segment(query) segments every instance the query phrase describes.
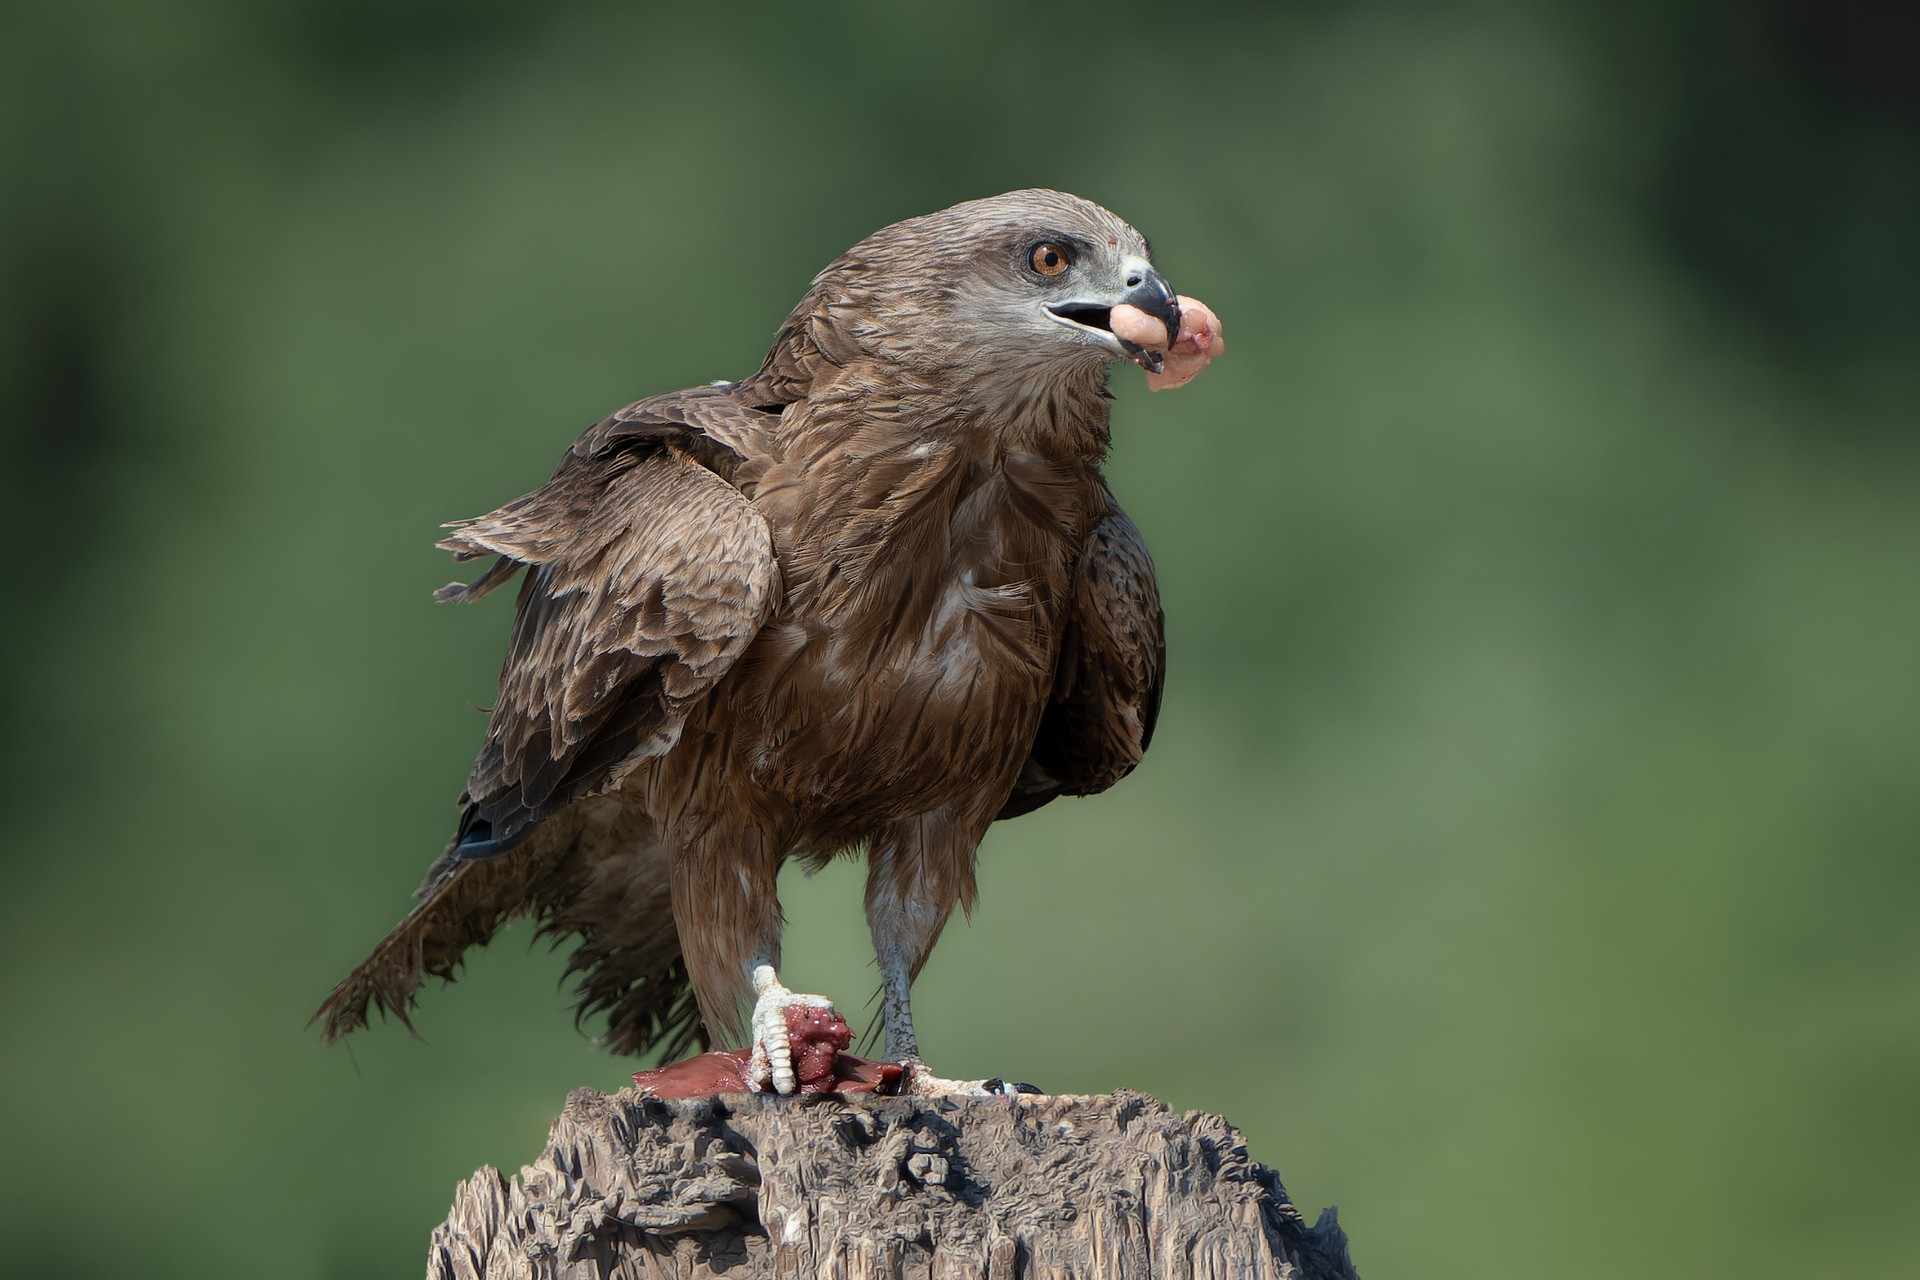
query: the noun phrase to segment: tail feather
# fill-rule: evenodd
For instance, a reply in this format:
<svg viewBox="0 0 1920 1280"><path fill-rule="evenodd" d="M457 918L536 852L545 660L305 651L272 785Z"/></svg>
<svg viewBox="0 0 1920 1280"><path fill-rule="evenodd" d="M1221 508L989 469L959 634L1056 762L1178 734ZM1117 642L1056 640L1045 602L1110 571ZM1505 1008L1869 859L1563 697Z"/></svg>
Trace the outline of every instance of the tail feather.
<svg viewBox="0 0 1920 1280"><path fill-rule="evenodd" d="M413 1029L410 1014L426 976L451 981L467 948L486 944L505 925L524 914L541 921L540 933L560 944L569 933L579 938L566 972L577 975L578 1020L605 1012L608 1026L599 1043L614 1052L637 1055L661 1047L669 1059L709 1044L681 955L670 907L670 852L615 807L584 804L543 822L525 843L498 858L475 862L462 856L458 840L437 860L418 893L419 902L332 992L313 1017L326 1044L369 1025L376 1012Z"/></svg>
<svg viewBox="0 0 1920 1280"><path fill-rule="evenodd" d="M420 901L328 996L308 1024L319 1023L322 1043L330 1043L370 1024L374 1012L396 1019L417 1035L409 1016L426 976L452 981L467 948L484 945L504 926L526 909L527 869L508 859L487 862L453 861L451 849L434 867L418 894Z"/></svg>
<svg viewBox="0 0 1920 1280"><path fill-rule="evenodd" d="M423 942L425 918L435 904L426 901L415 907L329 995L309 1021L309 1027L319 1022L321 1043L334 1043L356 1030L369 1026L374 1012L398 1020L419 1038L409 1015L424 977Z"/></svg>
<svg viewBox="0 0 1920 1280"><path fill-rule="evenodd" d="M597 1044L615 1053L637 1055L659 1048L665 1061L711 1046L711 1039L699 1013L674 926L671 901L671 853L665 845L643 840L574 867L574 874L557 881L560 892L542 904L542 934L558 940L571 933L580 940L567 965L568 975L579 974L577 1022L605 1012L608 1025Z"/></svg>

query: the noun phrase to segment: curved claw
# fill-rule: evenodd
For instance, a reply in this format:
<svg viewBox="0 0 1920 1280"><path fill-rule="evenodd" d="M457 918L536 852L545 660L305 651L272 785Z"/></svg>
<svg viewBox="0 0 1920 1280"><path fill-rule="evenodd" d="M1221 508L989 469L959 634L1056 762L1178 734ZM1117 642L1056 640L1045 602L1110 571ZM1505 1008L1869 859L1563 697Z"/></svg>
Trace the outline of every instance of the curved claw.
<svg viewBox="0 0 1920 1280"><path fill-rule="evenodd" d="M995 1096L1013 1097L1023 1095L1042 1096L1044 1091L1031 1083L1008 1081L996 1076L980 1082L984 1091Z"/></svg>

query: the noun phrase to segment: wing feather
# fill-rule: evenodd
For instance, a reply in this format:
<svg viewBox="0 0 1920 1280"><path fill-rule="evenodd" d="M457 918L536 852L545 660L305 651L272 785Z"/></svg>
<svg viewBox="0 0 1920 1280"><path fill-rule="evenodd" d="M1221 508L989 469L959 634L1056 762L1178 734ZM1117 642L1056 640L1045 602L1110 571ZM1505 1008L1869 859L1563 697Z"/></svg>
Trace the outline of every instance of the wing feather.
<svg viewBox="0 0 1920 1280"><path fill-rule="evenodd" d="M547 485L487 515L455 523L440 545L463 559L489 554L530 568L522 586L492 719L463 797L466 808L454 847L477 857L504 851L561 804L606 788L622 764L666 751L676 740L689 708L711 689L744 651L776 605L780 586L770 529L745 496L708 463L739 456L715 435L743 442L757 411L734 404L730 421L717 387L643 402L609 418L584 436ZM471 599L506 575L498 561L470 588L441 598Z"/></svg>
<svg viewBox="0 0 1920 1280"><path fill-rule="evenodd" d="M1035 810L1060 795L1089 795L1105 790L1134 769L1149 746L1158 714L1164 681L1165 655L1164 620L1153 563L1140 532L1117 507L1093 529L1075 571L1073 605L1056 670L1056 682L1029 758L999 818L1013 817Z"/></svg>

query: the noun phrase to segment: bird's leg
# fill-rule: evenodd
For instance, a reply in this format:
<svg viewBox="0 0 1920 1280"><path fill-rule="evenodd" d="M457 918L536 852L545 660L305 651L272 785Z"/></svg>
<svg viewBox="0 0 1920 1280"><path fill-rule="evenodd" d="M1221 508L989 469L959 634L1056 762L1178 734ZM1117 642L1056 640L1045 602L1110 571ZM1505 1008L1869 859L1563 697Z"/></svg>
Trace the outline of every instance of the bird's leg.
<svg viewBox="0 0 1920 1280"><path fill-rule="evenodd" d="M750 1079L757 1088L787 1094L794 1092L797 1084L786 1012L792 1007L832 1009L832 1001L820 996L794 993L780 983L772 956L764 953L756 956L750 965L750 976L756 999L751 1019L752 1039Z"/></svg>
<svg viewBox="0 0 1920 1280"><path fill-rule="evenodd" d="M797 995L779 983L777 972L781 927L777 885L779 842L763 833L715 825L700 841L678 851L673 867L672 898L675 925L687 971L707 1026L713 1034L740 1033L739 1012L743 997L753 995L751 1080L757 1087L785 1094L795 1092L797 1080L785 1012L788 1007L831 1008L831 1002L821 996Z"/></svg>
<svg viewBox="0 0 1920 1280"><path fill-rule="evenodd" d="M881 979L881 1000L888 1058L906 1063L909 1073L907 1088L911 1093L978 1095L1034 1091L1031 1087L1009 1086L998 1080L954 1081L934 1076L920 1060L911 1011L910 989L956 904L970 907L975 892L974 865L977 838L925 819L910 822L871 845L865 907Z"/></svg>
<svg viewBox="0 0 1920 1280"><path fill-rule="evenodd" d="M933 882L924 834L920 823L911 823L901 837L876 840L870 847L865 907L881 981L881 1000L888 1058L917 1063L918 1049L911 1012L910 988L944 926L959 893L940 891L947 886ZM971 849L965 856L964 892L970 901L973 877Z"/></svg>
<svg viewBox="0 0 1920 1280"><path fill-rule="evenodd" d="M881 1001L886 1040L886 1055L891 1060L917 1063L919 1057L910 1004L910 988L916 964L890 933L885 933L881 921L869 906L870 927L875 943L877 965L881 976Z"/></svg>
<svg viewBox="0 0 1920 1280"><path fill-rule="evenodd" d="M917 965L910 962L904 950L881 943L881 927L874 922L876 957L881 974L881 1001L887 1041L887 1058L905 1063L908 1069L906 1091L913 1094L979 1096L1038 1092L1030 1086L1010 1085L998 1079L971 1081L948 1080L934 1075L920 1059L915 1038L910 1007L910 985Z"/></svg>

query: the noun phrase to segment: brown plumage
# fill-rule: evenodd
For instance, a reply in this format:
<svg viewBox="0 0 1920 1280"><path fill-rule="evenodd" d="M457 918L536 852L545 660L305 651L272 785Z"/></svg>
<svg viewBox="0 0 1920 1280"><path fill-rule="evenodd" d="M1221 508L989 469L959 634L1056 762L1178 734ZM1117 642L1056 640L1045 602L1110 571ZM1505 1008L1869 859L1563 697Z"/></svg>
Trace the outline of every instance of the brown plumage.
<svg viewBox="0 0 1920 1280"><path fill-rule="evenodd" d="M915 1054L907 991L953 908L972 905L976 849L993 820L1110 786L1137 764L1151 736L1163 679L1163 626L1152 561L1100 472L1109 443L1107 373L1117 357L1159 369L1158 356L1112 334L1106 309L1128 302L1179 330L1179 308L1136 231L1100 207L1061 192L1021 191L900 223L869 237L818 275L753 378L644 399L586 431L544 486L488 515L456 523L441 545L461 559L495 558L473 583L443 588L440 599L475 600L525 568L496 706L464 796L458 834L428 872L415 908L319 1010L328 1039L364 1026L373 1008L405 1018L424 975L451 978L462 953L522 914L556 934L576 934L582 1012L608 1014L607 1045L631 1053L662 1045L670 1054L742 1031L741 1006L778 960L777 871L789 856L819 862L863 846L870 862L867 895L891 1053Z"/></svg>

